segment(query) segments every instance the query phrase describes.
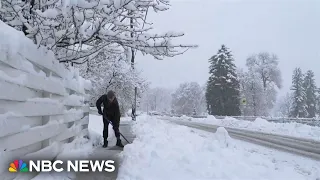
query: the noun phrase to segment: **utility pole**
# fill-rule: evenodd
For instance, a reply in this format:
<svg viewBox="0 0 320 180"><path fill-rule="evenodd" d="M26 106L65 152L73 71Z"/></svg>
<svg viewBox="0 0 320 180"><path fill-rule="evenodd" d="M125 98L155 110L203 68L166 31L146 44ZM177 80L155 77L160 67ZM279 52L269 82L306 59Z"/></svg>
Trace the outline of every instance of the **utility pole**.
<svg viewBox="0 0 320 180"><path fill-rule="evenodd" d="M136 109L137 93L137 87L135 87L134 90L134 102L132 106L132 120L135 121L136 119ZM133 70L134 68L134 66L135 56L133 48L131 48L131 66ZM130 27L132 31L131 34L131 38L133 38L133 19L131 16L130 21Z"/></svg>
<svg viewBox="0 0 320 180"><path fill-rule="evenodd" d="M134 90L134 102L132 106L132 120L135 121L136 119L137 97L137 87L135 87ZM131 48L131 55L132 53L131 60L131 65L132 69L134 69L135 53L133 48ZM131 34L131 35L132 40L134 36L133 27L134 29L133 24L133 19L131 16L130 21L130 27L132 31ZM147 16L148 10L148 8L145 15L145 17L142 28L144 28L145 21ZM130 14L134 15L133 14L133 12L132 10Z"/></svg>

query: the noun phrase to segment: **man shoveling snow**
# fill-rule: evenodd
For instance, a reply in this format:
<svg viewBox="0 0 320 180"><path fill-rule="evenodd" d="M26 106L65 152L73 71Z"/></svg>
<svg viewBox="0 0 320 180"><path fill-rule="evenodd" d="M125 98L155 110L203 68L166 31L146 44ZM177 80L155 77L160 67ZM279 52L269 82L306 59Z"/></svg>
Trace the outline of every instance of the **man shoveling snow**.
<svg viewBox="0 0 320 180"><path fill-rule="evenodd" d="M123 147L124 147L121 141L120 136L119 126L120 124L120 115L121 117L119 105L114 92L112 91L108 91L108 93L101 96L96 102L96 106L98 110L98 113L103 116L103 124L104 122L103 134L104 142L103 146L105 149L108 145L108 128L110 121L112 124L113 128L117 141L116 146ZM104 107L102 112L101 105L102 103Z"/></svg>

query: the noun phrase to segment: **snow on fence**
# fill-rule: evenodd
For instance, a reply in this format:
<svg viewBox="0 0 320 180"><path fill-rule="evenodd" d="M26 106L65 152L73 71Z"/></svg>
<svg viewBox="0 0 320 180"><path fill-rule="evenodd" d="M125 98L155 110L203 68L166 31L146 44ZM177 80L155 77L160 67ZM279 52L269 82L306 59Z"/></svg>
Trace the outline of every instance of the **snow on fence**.
<svg viewBox="0 0 320 180"><path fill-rule="evenodd" d="M60 151L63 144L70 142L77 137L88 137L89 109L88 97L87 93L91 86L90 82L85 80L79 76L77 71L71 68L69 70L55 59L53 53L35 45L20 32L19 32L0 21L0 174L8 169L8 163L15 158L25 158L41 156L45 154L45 159L54 159Z"/></svg>

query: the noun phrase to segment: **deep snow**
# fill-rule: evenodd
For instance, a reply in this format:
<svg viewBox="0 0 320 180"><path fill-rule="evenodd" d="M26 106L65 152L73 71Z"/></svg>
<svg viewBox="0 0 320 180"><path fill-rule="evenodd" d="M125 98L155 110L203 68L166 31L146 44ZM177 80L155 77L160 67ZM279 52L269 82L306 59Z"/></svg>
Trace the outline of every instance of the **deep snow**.
<svg viewBox="0 0 320 180"><path fill-rule="evenodd" d="M136 135L136 139L130 144L126 145L120 156L123 160L118 176L118 180L175 180L180 179L189 180L207 180L211 179L220 180L278 180L283 179L306 180L320 180L320 162L297 156L271 149L232 139L223 127L218 128L217 133L210 133L174 124L145 115L140 115L133 124L133 130ZM59 153L58 158L61 159L73 157L79 157L86 158L93 152L94 148L92 144L96 145L102 143L102 135L103 125L101 116L90 114L89 131L90 141L80 138L69 144L63 145L63 151ZM32 180L52 180L75 179L75 173L42 173ZM115 143L115 137L111 126L109 126L109 139L110 143ZM121 122L131 121L131 117L121 118Z"/></svg>
<svg viewBox="0 0 320 180"><path fill-rule="evenodd" d="M89 120L89 127L88 125L91 141L92 141L94 145L102 144L103 140L102 134L103 132L103 123L102 116L91 114L90 113ZM108 140L110 145L115 144L116 144L116 139L111 125L109 125L108 132ZM132 120L131 119L131 117L122 117L120 121L121 121L121 123Z"/></svg>
<svg viewBox="0 0 320 180"><path fill-rule="evenodd" d="M306 180L315 180L320 177L320 163L312 160L243 142L232 139L224 128L220 128L215 134L192 129L187 127L175 125L168 122L147 116L139 116L132 128L137 137L132 144L125 146L124 150L121 155L124 160L118 175L118 180L171 180L183 179L186 180L205 180L209 179L222 180L278 180L283 179Z"/></svg>
<svg viewBox="0 0 320 180"><path fill-rule="evenodd" d="M294 137L307 138L316 140L320 140L320 127L309 126L309 125L294 122L290 123L278 123L270 122L264 119L260 118L256 118L256 120L254 121L239 120L231 117L227 117L223 119L217 119L213 116L209 116L206 118L192 118L184 116L185 117L177 118L173 118L173 119L177 120L197 122L201 123L205 123L219 126L236 128L243 129L258 131L268 133L269 133L292 136Z"/></svg>

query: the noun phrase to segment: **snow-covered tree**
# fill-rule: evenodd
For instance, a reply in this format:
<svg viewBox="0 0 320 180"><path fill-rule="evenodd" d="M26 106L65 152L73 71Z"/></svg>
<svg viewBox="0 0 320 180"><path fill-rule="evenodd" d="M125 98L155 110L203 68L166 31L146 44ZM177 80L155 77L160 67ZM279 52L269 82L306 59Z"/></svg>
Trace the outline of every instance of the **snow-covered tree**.
<svg viewBox="0 0 320 180"><path fill-rule="evenodd" d="M39 1L33 0L28 1L24 0L1 0L0 17L2 21L18 30L22 31L26 36L33 40L35 44L44 46L53 51L60 62L70 62L68 61L84 62L93 58L101 51L109 52L109 54L116 54L125 53L128 60L132 59L136 51L151 55L157 59L161 59L181 54L191 47L195 46L175 44L171 42L172 38L180 37L184 35L183 33L175 33L171 32L160 34L153 34L149 33L152 28L152 23L146 21L148 12L149 11L159 12L168 10L170 5L168 0L151 0L147 1L143 0L78 0L74 1L70 0L43 0Z"/></svg>
<svg viewBox="0 0 320 180"><path fill-rule="evenodd" d="M243 69L237 69L237 75L239 80L240 94L241 99L244 99L246 103L245 104L241 103L240 106L240 110L242 115L247 115L248 113L247 114L248 109L247 100L247 78L246 74Z"/></svg>
<svg viewBox="0 0 320 180"><path fill-rule="evenodd" d="M287 93L286 95L280 98L279 99L278 103L277 104L276 112L276 116L285 117L289 117L291 112L293 101L293 97L291 93Z"/></svg>
<svg viewBox="0 0 320 180"><path fill-rule="evenodd" d="M159 87L155 87L157 88L150 88L145 92L141 101L142 103L141 105L141 109L144 111L154 111L170 113L171 107L171 103L172 97L171 95L173 91L170 89Z"/></svg>
<svg viewBox="0 0 320 180"><path fill-rule="evenodd" d="M116 94L121 107L121 113L125 113L131 107L134 94L134 87L138 87L138 99L145 90L148 84L142 77L141 79L140 73L136 70L132 69L129 63L127 63L124 56L118 55L109 56L101 51L95 58L88 62L84 64L74 65L80 68L80 73L83 77L92 81L93 89L90 93L91 99L90 103L93 107L97 99L100 96L110 90L115 90Z"/></svg>
<svg viewBox="0 0 320 180"><path fill-rule="evenodd" d="M258 54L250 56L247 60L246 64L250 71L257 73L259 76L263 84L263 88L265 89L269 86L274 86L274 85L279 88L283 87L282 86L281 72L278 66L278 59L276 55L268 53L269 52L262 52Z"/></svg>
<svg viewBox="0 0 320 180"><path fill-rule="evenodd" d="M59 62L64 62L66 66L74 65L82 67L86 66L90 68L83 70L81 75L89 79L94 80L94 87L97 89L91 94L92 98L91 105L96 97L108 89L113 89L117 91L118 98L122 107L123 111L131 105L134 94L134 87L138 87L139 96L144 89L146 84L144 80L140 78L139 73L132 69L129 69L129 64L134 65L134 56L139 52L145 55L150 55L157 59L162 59L165 57L171 57L182 54L187 50L197 46L189 45L174 44L171 40L185 35L181 33L170 32L157 34L149 32L153 29L153 24L147 21L147 16L149 11L160 12L168 10L170 5L168 0L106 0L102 1L98 0L41 0L37 1L33 0L28 1L24 0L1 0L0 15L0 20L22 32L38 46L44 46L53 52ZM96 63L101 66L94 67Z"/></svg>
<svg viewBox="0 0 320 180"><path fill-rule="evenodd" d="M282 83L281 72L278 66L278 59L276 55L268 53L269 52L260 52L262 53L252 55L248 58L246 63L249 72L260 79L260 82L263 88L264 105L264 108L268 111L263 115L268 115L271 109L273 108L276 101L277 93L276 89L280 89L282 87Z"/></svg>
<svg viewBox="0 0 320 180"><path fill-rule="evenodd" d="M248 116L264 116L267 112L265 107L264 104L265 99L263 95L263 87L261 83L260 78L253 73L251 72L244 72L242 69L238 70L238 75L240 83L240 91L242 99L245 99L246 103L241 105L241 110L243 115Z"/></svg>
<svg viewBox="0 0 320 180"><path fill-rule="evenodd" d="M121 106L122 112L128 112L129 109L131 109L134 103L134 88L137 87L137 108L141 107L140 106L141 98L143 94L147 88L149 84L147 81L142 78L141 79L140 73L139 73L134 70L130 69L131 70L119 77L117 82L108 89L113 90L117 93L119 102ZM129 75L128 77L128 74L132 74L131 76Z"/></svg>
<svg viewBox="0 0 320 180"><path fill-rule="evenodd" d="M317 97L316 93L317 89L314 77L314 75L313 71L309 70L309 72L308 70L304 79L304 83L303 86L305 91L306 97L306 109L308 113L308 117L311 118L315 117L316 115L316 109Z"/></svg>
<svg viewBox="0 0 320 180"><path fill-rule="evenodd" d="M236 72L236 68L233 57L231 53L228 48L224 45L222 45L217 54L210 58L209 61L210 64L209 71L210 76L207 83L206 95L206 99L209 115L221 115L223 116L240 115L240 87L238 78Z"/></svg>
<svg viewBox="0 0 320 180"><path fill-rule="evenodd" d="M180 85L172 95L172 108L175 113L183 115L192 115L195 109L198 115L204 112L201 112L201 101L203 94L203 92L200 86L197 82L188 82L186 83L180 84Z"/></svg>
<svg viewBox="0 0 320 180"><path fill-rule="evenodd" d="M207 107L206 97L205 95L207 87L206 84L202 86L201 89L202 94L201 97L200 102L200 106L198 110L200 111L196 113L199 115L200 113L200 115L204 115L202 114L206 115L208 114Z"/></svg>
<svg viewBox="0 0 320 180"><path fill-rule="evenodd" d="M300 68L296 68L293 73L292 82L292 86L291 90L293 90L293 101L291 110L290 117L306 117L308 114L306 104L306 95L305 90L303 86L304 80L304 76Z"/></svg>

